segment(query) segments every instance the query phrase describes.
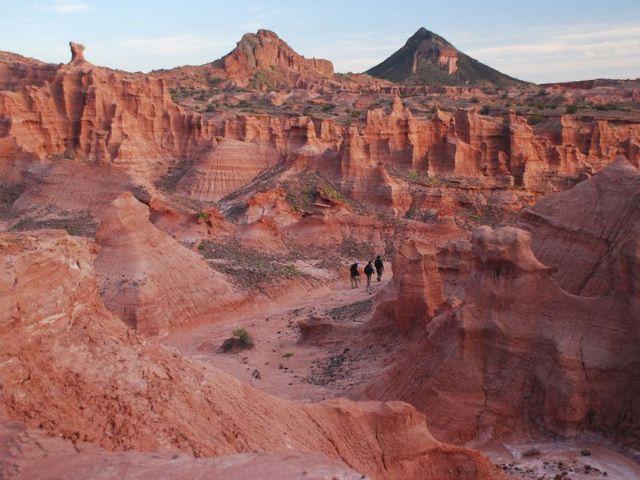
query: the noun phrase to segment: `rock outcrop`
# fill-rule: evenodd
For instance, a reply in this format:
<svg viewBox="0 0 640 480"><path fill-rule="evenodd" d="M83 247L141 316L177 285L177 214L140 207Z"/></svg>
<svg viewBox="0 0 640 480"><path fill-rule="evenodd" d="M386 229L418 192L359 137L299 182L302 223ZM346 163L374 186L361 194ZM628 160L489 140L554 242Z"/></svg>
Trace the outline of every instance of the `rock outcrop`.
<svg viewBox="0 0 640 480"><path fill-rule="evenodd" d="M102 223L96 234L96 240L100 248L96 263L102 296L107 307L129 325L144 333L159 334L170 328L207 319L212 320L222 313L228 311L241 300L239 295L224 275L211 269L199 255L187 249L149 222L149 208L134 198L131 193L124 193L113 202L111 209L106 212Z"/></svg>
<svg viewBox="0 0 640 480"><path fill-rule="evenodd" d="M537 191L554 190L583 174L598 171L622 152L633 163L637 163L640 126L630 123L586 120L564 117L555 125L535 129L515 113L504 118L483 116L473 110L437 111L433 119L415 118L396 96L389 114L382 109L369 110L364 125L344 127L330 119L316 120L305 116L288 118L263 115L237 115L222 113L204 116L187 112L173 103L164 80L153 75L127 74L97 67L84 60L81 46L72 44L74 58L68 65L44 67L34 61L31 74L26 60L3 82L13 90L0 92L0 170L5 178L20 180L36 165L53 163L63 157L84 162L121 166L137 183L152 185L180 163L191 165L178 185L180 191L201 199L216 200L247 183L265 168L282 164L294 169L317 169L355 198L372 199L381 209L405 215L412 201L397 172L413 171L454 180L464 179L481 187L520 186Z"/></svg>
<svg viewBox="0 0 640 480"><path fill-rule="evenodd" d="M394 311L394 319L397 326L402 332L407 333L418 328L425 328L434 315L437 308L444 302L442 284L438 270L438 265L434 251L430 252L428 247L415 239L410 239L402 243L399 251L393 263L393 277L397 292L397 298Z"/></svg>
<svg viewBox="0 0 640 480"><path fill-rule="evenodd" d="M410 37L402 48L378 65L370 69L366 73L376 77L410 85L490 85L502 87L521 85L525 83L501 73L481 63L458 50L446 40L424 28L420 28L414 35Z"/></svg>
<svg viewBox="0 0 640 480"><path fill-rule="evenodd" d="M303 82L307 83L315 80L319 77L330 78L333 74L333 66L330 61L321 59L307 59L298 54L273 32L268 30L259 30L256 34L249 33L244 35L238 43L235 49L218 61L228 78L233 79L234 83L240 86L247 86L253 83L260 88L260 82L273 82L281 85L268 85L272 88L276 86L293 88Z"/></svg>
<svg viewBox="0 0 640 480"><path fill-rule="evenodd" d="M208 88L212 85L217 86L230 86L268 91L284 91L296 88L315 90L345 88L353 88L358 85L358 78L353 78L348 81L338 78L334 75L333 64L328 60L304 57L295 51L275 33L261 28L255 33L248 33L242 36L233 50L221 58L206 64L194 66L183 66L168 70L153 71L153 75L165 79L169 84L178 86L191 85ZM382 82L363 75L369 83L381 84Z"/></svg>
<svg viewBox="0 0 640 480"><path fill-rule="evenodd" d="M244 142L228 139L213 147L200 157L196 163L178 185L178 189L185 192L191 197L206 201L216 201L248 184L261 172L273 164L278 158L277 152L267 144L261 143Z"/></svg>
<svg viewBox="0 0 640 480"><path fill-rule="evenodd" d="M107 449L149 451L159 450L180 451L197 457L226 455L247 452L316 452L344 462L355 470L376 479L500 479L500 473L477 452L440 443L428 433L424 416L405 403L355 403L342 399L309 406L281 400L242 384L218 370L193 363L133 331L103 306L93 270L91 244L58 231L42 231L35 233L5 234L1 236L0 327L0 370L3 379L0 392L7 414L45 431L78 442L94 442Z"/></svg>
<svg viewBox="0 0 640 480"><path fill-rule="evenodd" d="M622 259L620 255L629 239L640 237L640 171L620 156L616 161L603 169L601 173L579 184L572 189L543 199L523 212L519 225L532 233L532 247L537 257L546 264L555 267L554 278L562 288L573 294L585 296L610 295L622 288L618 283Z"/></svg>
<svg viewBox="0 0 640 480"><path fill-rule="evenodd" d="M638 236L628 235L617 254L616 283L622 286L614 296L577 297L560 288L551 278L552 269L538 261L531 249L531 234L518 228L504 227L497 230L482 227L474 232L472 242L475 265L466 283L463 303L455 312L443 314L431 321L424 334L394 366L364 389L364 396L370 398L402 398L427 413L436 432L449 440L466 441L485 441L491 438L508 438L541 431L568 437L586 431L596 431L625 444L638 446L639 381L640 354L638 350L640 309L636 281L632 281L630 273L638 270ZM564 236L563 241L571 245L571 237ZM589 198L580 195L587 205Z"/></svg>
<svg viewBox="0 0 640 480"><path fill-rule="evenodd" d="M71 44L73 59L69 64L60 66L49 80L36 88L26 85L13 91L0 91L0 171L7 172L26 162L64 156L75 157L100 163L111 162L125 165L133 172L151 177L161 176L172 159L190 154L197 146L201 124L200 118L186 113L172 102L164 81L151 77L140 78L94 66L85 60L80 45Z"/></svg>

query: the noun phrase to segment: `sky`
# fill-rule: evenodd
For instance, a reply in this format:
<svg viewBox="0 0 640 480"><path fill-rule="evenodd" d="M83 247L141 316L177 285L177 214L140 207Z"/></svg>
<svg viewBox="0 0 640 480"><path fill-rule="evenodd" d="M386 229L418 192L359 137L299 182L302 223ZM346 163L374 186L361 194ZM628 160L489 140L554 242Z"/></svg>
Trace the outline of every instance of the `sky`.
<svg viewBox="0 0 640 480"><path fill-rule="evenodd" d="M539 83L597 78L640 78L640 0L482 0L432 1L428 0L392 1L375 0L271 1L244 0L220 1L130 0L44 0L36 1L0 0L0 49L56 63L69 61L68 40L86 44L85 57L95 64L131 71L145 71L182 65L207 63L229 53L244 33L264 28L274 31L301 55L332 60L338 72L361 72L379 63L403 45L421 26L438 33L467 54L512 76Z"/></svg>

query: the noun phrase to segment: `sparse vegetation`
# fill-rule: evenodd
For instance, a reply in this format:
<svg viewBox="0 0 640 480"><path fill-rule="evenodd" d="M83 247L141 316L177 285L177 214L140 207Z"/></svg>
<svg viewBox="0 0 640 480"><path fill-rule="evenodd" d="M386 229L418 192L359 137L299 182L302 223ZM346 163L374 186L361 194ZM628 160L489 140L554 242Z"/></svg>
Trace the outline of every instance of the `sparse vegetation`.
<svg viewBox="0 0 640 480"><path fill-rule="evenodd" d="M29 216L24 217L11 227L10 231L19 231L45 229L61 229L66 230L69 235L89 237L93 237L97 231L98 225L89 211L85 210L80 212L55 212L55 216L40 218Z"/></svg>
<svg viewBox="0 0 640 480"><path fill-rule="evenodd" d="M251 336L245 328L240 327L233 329L232 336L224 341L219 350L223 352L228 352L238 350L242 350L249 349L254 347L254 342Z"/></svg>
<svg viewBox="0 0 640 480"><path fill-rule="evenodd" d="M307 276L285 258L259 251L246 248L234 243L218 243L210 241L203 241L197 247L198 252L209 261L211 267L228 275L238 284L245 289L263 291L268 287L288 279Z"/></svg>
<svg viewBox="0 0 640 480"><path fill-rule="evenodd" d="M529 457L535 457L540 455L541 453L541 451L537 448L531 448L526 450L522 453L522 457L528 458Z"/></svg>
<svg viewBox="0 0 640 480"><path fill-rule="evenodd" d="M254 346L252 337L249 334L246 329L240 327L233 330L233 337L238 339L241 344L246 347L250 347Z"/></svg>

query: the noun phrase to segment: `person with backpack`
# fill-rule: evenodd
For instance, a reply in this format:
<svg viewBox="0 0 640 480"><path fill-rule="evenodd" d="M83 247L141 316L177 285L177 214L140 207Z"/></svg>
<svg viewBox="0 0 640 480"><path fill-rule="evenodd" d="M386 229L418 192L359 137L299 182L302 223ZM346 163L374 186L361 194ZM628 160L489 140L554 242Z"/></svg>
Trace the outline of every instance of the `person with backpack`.
<svg viewBox="0 0 640 480"><path fill-rule="evenodd" d="M380 255L377 255L377 256L374 263L377 275L377 281L380 282L384 269L384 265Z"/></svg>
<svg viewBox="0 0 640 480"><path fill-rule="evenodd" d="M367 278L367 288L371 287L371 279L373 275L374 271L374 269L371 261L369 261L365 267L364 272Z"/></svg>
<svg viewBox="0 0 640 480"><path fill-rule="evenodd" d="M350 267L350 274L351 288L354 289L358 286L360 278L360 274L358 266L358 263L353 263Z"/></svg>

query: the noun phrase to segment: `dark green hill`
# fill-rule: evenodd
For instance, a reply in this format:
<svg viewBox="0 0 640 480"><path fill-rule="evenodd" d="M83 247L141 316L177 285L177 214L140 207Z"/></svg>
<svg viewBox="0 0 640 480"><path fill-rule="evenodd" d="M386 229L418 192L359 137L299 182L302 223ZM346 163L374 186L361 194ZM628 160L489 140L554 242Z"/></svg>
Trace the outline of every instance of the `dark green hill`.
<svg viewBox="0 0 640 480"><path fill-rule="evenodd" d="M508 76L470 57L457 49L445 39L434 33L424 28L420 28L406 43L402 48L378 65L365 72L372 76L410 85L451 85L456 86L469 85L506 87L526 84L526 82Z"/></svg>

